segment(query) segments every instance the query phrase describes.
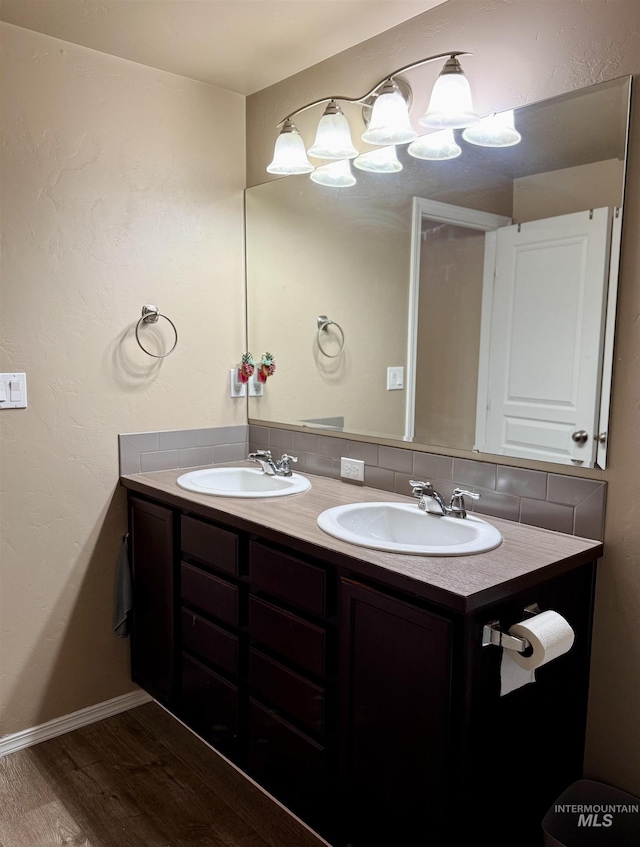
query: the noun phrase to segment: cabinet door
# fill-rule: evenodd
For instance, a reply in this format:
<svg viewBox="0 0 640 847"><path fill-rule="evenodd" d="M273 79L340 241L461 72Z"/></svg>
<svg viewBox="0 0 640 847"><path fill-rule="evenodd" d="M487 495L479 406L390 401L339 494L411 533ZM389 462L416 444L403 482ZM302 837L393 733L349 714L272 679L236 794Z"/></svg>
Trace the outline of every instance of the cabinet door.
<svg viewBox="0 0 640 847"><path fill-rule="evenodd" d="M235 760L238 748L239 714L239 688L194 658L184 653L182 657L182 692L179 710L179 714L189 726L225 755Z"/></svg>
<svg viewBox="0 0 640 847"><path fill-rule="evenodd" d="M173 695L175 676L173 512L167 508L131 497L129 503L130 548L134 598L131 629L132 679L157 699L167 703Z"/></svg>
<svg viewBox="0 0 640 847"><path fill-rule="evenodd" d="M258 782L309 824L320 829L330 814L327 804L326 787L326 751L324 747L293 726L278 714L251 698L249 702L249 774Z"/></svg>
<svg viewBox="0 0 640 847"><path fill-rule="evenodd" d="M446 767L451 656L452 622L368 587L342 579L341 588L342 619L340 632L341 733L341 770L347 838L354 847L388 847L392 844L431 843L429 839L440 832L443 814L442 806Z"/></svg>

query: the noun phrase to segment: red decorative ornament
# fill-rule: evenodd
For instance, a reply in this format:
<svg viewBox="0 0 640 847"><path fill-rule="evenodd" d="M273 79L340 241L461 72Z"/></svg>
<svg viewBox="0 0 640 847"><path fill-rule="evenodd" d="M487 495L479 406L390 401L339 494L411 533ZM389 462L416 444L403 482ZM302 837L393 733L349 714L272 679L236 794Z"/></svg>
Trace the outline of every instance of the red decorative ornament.
<svg viewBox="0 0 640 847"><path fill-rule="evenodd" d="M241 382L247 383L253 374L255 369L255 363L251 353L243 353L241 365L238 371L238 376Z"/></svg>
<svg viewBox="0 0 640 847"><path fill-rule="evenodd" d="M258 380L262 383L266 383L268 377L273 375L276 369L274 357L269 353L264 353L260 362L260 368L258 372Z"/></svg>

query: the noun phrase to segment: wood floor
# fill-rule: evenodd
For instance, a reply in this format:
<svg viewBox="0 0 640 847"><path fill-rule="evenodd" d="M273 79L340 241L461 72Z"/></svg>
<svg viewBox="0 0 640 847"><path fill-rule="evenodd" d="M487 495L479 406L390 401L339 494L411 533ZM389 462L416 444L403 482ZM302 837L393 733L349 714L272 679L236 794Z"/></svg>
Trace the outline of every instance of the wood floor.
<svg viewBox="0 0 640 847"><path fill-rule="evenodd" d="M0 758L0 847L219 847L321 847L324 843L218 756L157 705L152 703Z"/></svg>

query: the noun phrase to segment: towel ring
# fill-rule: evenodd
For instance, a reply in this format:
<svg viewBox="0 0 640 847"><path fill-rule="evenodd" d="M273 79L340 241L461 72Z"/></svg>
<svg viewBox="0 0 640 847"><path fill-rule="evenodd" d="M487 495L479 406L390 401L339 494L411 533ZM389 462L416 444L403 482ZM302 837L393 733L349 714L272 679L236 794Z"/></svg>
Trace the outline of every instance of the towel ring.
<svg viewBox="0 0 640 847"><path fill-rule="evenodd" d="M345 337L344 332L339 324L331 320L326 316L317 316L317 328L318 326L317 339L318 347L323 355L329 358L335 358L341 354L344 348L345 342ZM328 325L334 325L340 334L340 344L338 352L334 354L330 354L326 352L321 343L321 334L323 330L327 330Z"/></svg>
<svg viewBox="0 0 640 847"><path fill-rule="evenodd" d="M135 332L136 339L139 346L146 354L155 358L164 358L170 355L176 348L178 341L178 333L175 325L168 317L160 313L158 307L151 305L144 305L142 308L142 316L138 321L136 325ZM175 335L175 339L171 348L166 352L162 354L155 354L146 349L143 345L140 339L139 330L142 324L157 323L159 317L164 318L171 326Z"/></svg>

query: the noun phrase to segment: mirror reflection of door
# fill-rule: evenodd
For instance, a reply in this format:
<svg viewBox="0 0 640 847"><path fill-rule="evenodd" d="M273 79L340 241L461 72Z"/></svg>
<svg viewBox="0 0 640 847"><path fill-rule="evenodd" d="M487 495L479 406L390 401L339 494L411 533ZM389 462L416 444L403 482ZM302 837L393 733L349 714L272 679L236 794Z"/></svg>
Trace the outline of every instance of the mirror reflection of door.
<svg viewBox="0 0 640 847"><path fill-rule="evenodd" d="M508 226L486 236L495 246L495 269L489 268L484 283L476 432L476 448L482 452L570 464L594 466L598 444L601 377L612 209L602 208Z"/></svg>
<svg viewBox="0 0 640 847"><path fill-rule="evenodd" d="M491 242L485 242L485 234L512 223L509 217L416 197L413 202L412 250L408 345L406 440L445 446L454 444L468 450L474 447L476 407L484 267L487 260L493 265Z"/></svg>

